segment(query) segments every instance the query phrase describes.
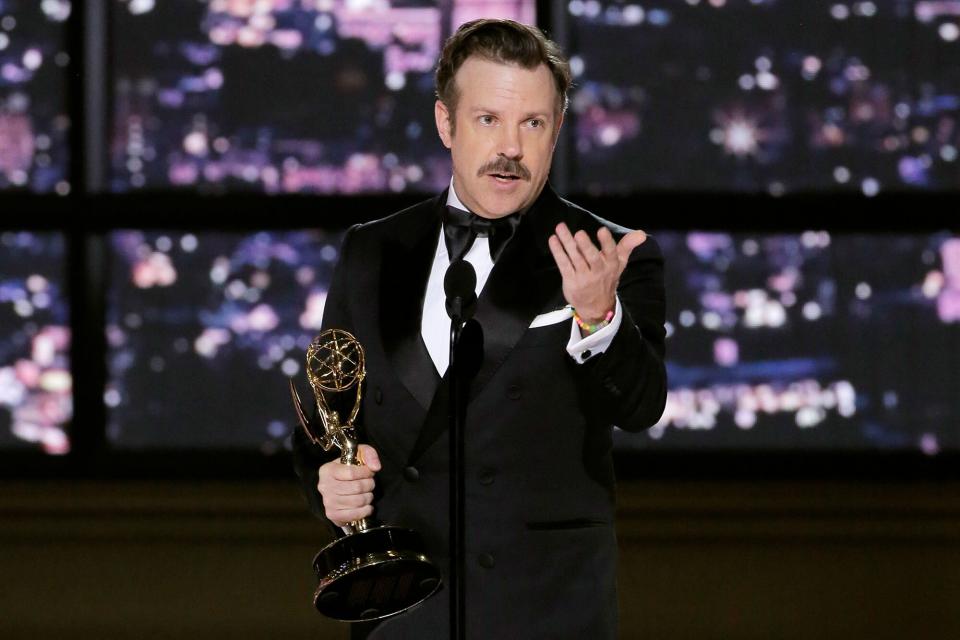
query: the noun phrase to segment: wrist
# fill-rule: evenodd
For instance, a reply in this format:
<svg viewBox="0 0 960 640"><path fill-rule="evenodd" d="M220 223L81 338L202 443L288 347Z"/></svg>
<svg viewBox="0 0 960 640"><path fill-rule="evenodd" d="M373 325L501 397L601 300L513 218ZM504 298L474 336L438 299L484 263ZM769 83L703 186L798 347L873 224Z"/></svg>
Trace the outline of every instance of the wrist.
<svg viewBox="0 0 960 640"><path fill-rule="evenodd" d="M573 303L569 303L575 314L584 321L590 323L602 322L607 319L607 315L615 313L617 301L616 294L611 295L601 295L586 301L579 305Z"/></svg>
<svg viewBox="0 0 960 640"><path fill-rule="evenodd" d="M581 312L581 309L574 308L574 316L578 323L595 324L601 323L609 320L608 315L612 316L612 312L603 311L599 313L593 312Z"/></svg>
<svg viewBox="0 0 960 640"><path fill-rule="evenodd" d="M575 321L581 330L581 334L585 336L594 333L608 325L614 316L614 310L611 309L599 316L583 315L574 307L573 316Z"/></svg>

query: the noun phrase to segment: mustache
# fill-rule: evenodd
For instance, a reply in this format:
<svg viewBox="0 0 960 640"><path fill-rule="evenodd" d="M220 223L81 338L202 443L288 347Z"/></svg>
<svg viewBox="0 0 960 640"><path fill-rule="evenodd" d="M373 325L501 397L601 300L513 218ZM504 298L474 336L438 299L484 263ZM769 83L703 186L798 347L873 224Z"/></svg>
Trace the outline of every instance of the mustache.
<svg viewBox="0 0 960 640"><path fill-rule="evenodd" d="M530 170L524 165L520 161L502 156L482 166L477 173L478 177L493 173L515 175L524 180L529 181L532 176Z"/></svg>

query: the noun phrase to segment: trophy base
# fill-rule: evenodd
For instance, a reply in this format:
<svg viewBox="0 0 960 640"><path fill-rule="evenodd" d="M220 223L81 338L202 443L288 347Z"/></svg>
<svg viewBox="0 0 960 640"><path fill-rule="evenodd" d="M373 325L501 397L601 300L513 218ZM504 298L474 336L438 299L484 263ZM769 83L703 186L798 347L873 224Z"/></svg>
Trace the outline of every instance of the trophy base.
<svg viewBox="0 0 960 640"><path fill-rule="evenodd" d="M350 622L377 620L401 613L425 600L437 590L441 583L440 571L422 553L422 542L414 531L397 527L381 526L357 532L333 541L318 553L313 564L320 583L314 597L314 605L319 612L333 619Z"/></svg>

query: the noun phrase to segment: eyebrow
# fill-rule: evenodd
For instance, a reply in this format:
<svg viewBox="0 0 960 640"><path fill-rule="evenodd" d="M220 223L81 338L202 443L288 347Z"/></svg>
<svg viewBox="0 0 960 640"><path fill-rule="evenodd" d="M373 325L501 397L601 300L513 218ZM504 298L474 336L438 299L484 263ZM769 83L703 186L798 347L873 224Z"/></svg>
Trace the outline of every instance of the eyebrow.
<svg viewBox="0 0 960 640"><path fill-rule="evenodd" d="M548 119L551 115L547 112L533 111L524 115L522 119L526 120L534 117L538 117ZM486 108L481 106L479 107L474 107L471 111L475 113L480 112L501 116L500 112L494 109Z"/></svg>

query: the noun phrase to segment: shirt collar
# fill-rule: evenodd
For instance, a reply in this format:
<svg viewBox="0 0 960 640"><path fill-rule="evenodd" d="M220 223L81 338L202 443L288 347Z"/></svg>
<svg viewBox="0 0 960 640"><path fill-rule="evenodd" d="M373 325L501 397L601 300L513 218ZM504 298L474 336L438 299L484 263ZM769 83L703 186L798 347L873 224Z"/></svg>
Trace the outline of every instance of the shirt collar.
<svg viewBox="0 0 960 640"><path fill-rule="evenodd" d="M469 209L462 203L457 195L455 190L453 176L451 176L450 185L448 192L447 200L446 204L448 205L464 211L469 211Z"/></svg>

